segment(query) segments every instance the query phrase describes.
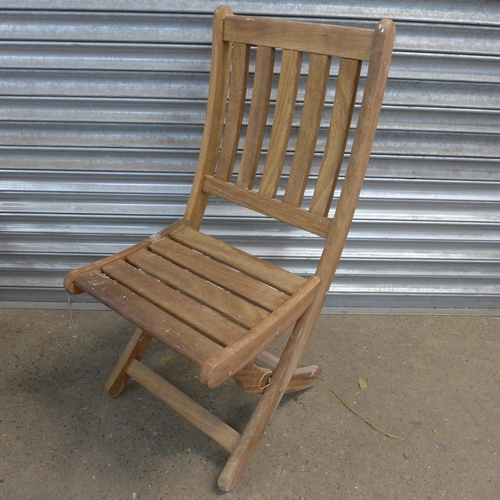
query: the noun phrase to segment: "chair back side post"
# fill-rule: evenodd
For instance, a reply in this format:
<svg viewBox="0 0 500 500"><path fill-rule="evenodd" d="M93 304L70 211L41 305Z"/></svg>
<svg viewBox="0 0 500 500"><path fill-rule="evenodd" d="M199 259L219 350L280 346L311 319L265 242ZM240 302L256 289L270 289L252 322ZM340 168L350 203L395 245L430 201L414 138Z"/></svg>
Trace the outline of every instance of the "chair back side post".
<svg viewBox="0 0 500 500"><path fill-rule="evenodd" d="M227 6L222 5L217 8L213 16L212 50L211 66L207 104L207 109L203 136L197 168L191 192L184 217L188 225L195 229L199 229L207 206L209 194L203 191L204 176L214 174L218 158L225 118L230 71L231 57L231 44L223 39L224 21L225 17L232 14L232 10Z"/></svg>
<svg viewBox="0 0 500 500"><path fill-rule="evenodd" d="M314 300L296 322L279 362L272 376L272 384L265 391L240 441L219 478L218 484L222 490L228 491L234 486L269 422L272 415L284 393L283 388L287 387L311 335L337 267L352 220L363 182L376 129L391 57L395 33L393 22L383 20L373 32L373 44L368 58L370 63L359 117L345 179L333 220L326 219L341 165L354 106L361 65L361 61L341 56L341 66L332 114L331 129L340 127L340 131L330 132L315 191L316 197L307 212L324 218L317 219L320 227L316 227L316 233L326 237L325 247L316 274L321 280ZM296 208L300 203L302 193L303 177L298 175L287 198L286 191L282 205L289 203L288 208ZM311 219L305 219L303 229L311 229ZM290 178L296 175L292 164ZM321 231L321 223L326 225L325 231ZM299 219L293 217L296 226ZM307 169L308 159L304 157Z"/></svg>
<svg viewBox="0 0 500 500"><path fill-rule="evenodd" d="M376 131L391 59L396 30L393 21L384 19L380 22L375 30L371 57L357 127L354 138L351 153L343 186L335 212L330 230L316 274L329 286L335 274L353 218L364 179Z"/></svg>

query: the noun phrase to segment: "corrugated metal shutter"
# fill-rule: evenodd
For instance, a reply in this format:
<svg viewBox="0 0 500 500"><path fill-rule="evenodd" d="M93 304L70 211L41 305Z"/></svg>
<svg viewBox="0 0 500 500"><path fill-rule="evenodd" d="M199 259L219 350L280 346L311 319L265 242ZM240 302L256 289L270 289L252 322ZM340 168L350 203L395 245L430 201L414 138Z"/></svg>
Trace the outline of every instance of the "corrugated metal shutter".
<svg viewBox="0 0 500 500"><path fill-rule="evenodd" d="M183 214L201 139L210 61L211 13L219 2L205 2L106 0L81 2L76 0L0 1L0 301L67 301L61 280L70 269L109 254L152 234ZM384 16L398 21L396 49L372 161L342 262L326 303L330 306L398 307L498 307L500 303L500 120L500 4L495 1L343 1L335 4L314 2L272 2L232 1L232 8L237 13L264 14L368 26ZM318 239L254 217L242 225L233 220L239 209L220 202L210 208L207 230L290 269L307 274L312 270L319 252ZM265 229L272 230L272 238L260 237Z"/></svg>

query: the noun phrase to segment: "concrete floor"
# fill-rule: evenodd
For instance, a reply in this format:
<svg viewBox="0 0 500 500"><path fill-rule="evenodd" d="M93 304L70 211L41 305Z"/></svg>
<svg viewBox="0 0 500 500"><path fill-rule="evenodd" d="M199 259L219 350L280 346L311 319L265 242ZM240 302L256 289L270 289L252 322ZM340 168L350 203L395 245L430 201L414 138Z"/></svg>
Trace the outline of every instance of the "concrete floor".
<svg viewBox="0 0 500 500"><path fill-rule="evenodd" d="M228 499L448 499L497 500L500 496L500 317L322 315L304 360L323 367L323 379L312 389L285 397L238 486L227 495L218 491L215 481L229 454L132 381L116 400L105 396L101 388L133 328L110 312L73 312L73 319L67 311L0 310L0 499L216 499L224 496ZM214 391L205 390L195 378L196 370L155 343L148 354L148 364L163 374L171 372L169 379L237 429L242 429L258 399L241 392L231 380ZM405 439L400 441L376 432L339 402L332 389L376 426ZM366 392L359 391L359 376L368 382Z"/></svg>

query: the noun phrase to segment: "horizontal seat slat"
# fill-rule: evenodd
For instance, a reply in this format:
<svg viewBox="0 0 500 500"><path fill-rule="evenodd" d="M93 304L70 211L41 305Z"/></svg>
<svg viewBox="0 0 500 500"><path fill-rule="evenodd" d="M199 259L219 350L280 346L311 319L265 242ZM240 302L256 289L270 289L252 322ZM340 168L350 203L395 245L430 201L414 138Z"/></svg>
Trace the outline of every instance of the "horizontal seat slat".
<svg viewBox="0 0 500 500"><path fill-rule="evenodd" d="M204 181L203 190L208 193L250 209L307 231L322 237L327 237L331 224L331 220L327 217L320 216L298 207L294 207L283 203L277 199L265 197L256 192L241 188L228 182L223 182L211 176L206 176Z"/></svg>
<svg viewBox="0 0 500 500"><path fill-rule="evenodd" d="M76 284L79 288L95 298L141 329L147 332L168 347L195 365L200 366L211 356L224 349L198 332L148 301L99 271L92 271L77 277Z"/></svg>
<svg viewBox="0 0 500 500"><path fill-rule="evenodd" d="M126 256L148 246L151 243L160 237L166 236L174 228L186 223L185 219L180 219L156 234L151 236L143 241L116 254L107 257L80 268L74 270L68 273L64 281L64 286L68 292L74 294L80 293L83 291L78 289L75 285L76 278L80 275L93 271L100 270L103 265L118 259L126 258Z"/></svg>
<svg viewBox="0 0 500 500"><path fill-rule="evenodd" d="M247 330L218 313L174 290L160 281L121 260L119 260L103 267L103 272L131 290L210 338L220 344L225 345L240 338Z"/></svg>
<svg viewBox="0 0 500 500"><path fill-rule="evenodd" d="M225 380L230 372L236 373L275 342L276 338L286 331L300 316L312 302L320 289L321 281L317 276L313 276L292 296L280 307L274 311L244 337L227 347L204 364L200 371L200 381L210 388L214 388ZM303 331L298 331L297 336L301 335Z"/></svg>
<svg viewBox="0 0 500 500"><path fill-rule="evenodd" d="M176 242L168 238L164 238L149 246L151 250L183 267L238 295L268 311L274 310L286 300L288 296L233 269Z"/></svg>
<svg viewBox="0 0 500 500"><path fill-rule="evenodd" d="M270 263L249 254L226 243L193 229L188 226L183 226L169 235L172 239L203 253L271 286L289 294L292 294L307 280Z"/></svg>
<svg viewBox="0 0 500 500"><path fill-rule="evenodd" d="M128 262L144 270L173 288L181 291L245 327L250 328L254 326L267 315L263 310L207 281L200 277L148 250L141 250L127 257Z"/></svg>

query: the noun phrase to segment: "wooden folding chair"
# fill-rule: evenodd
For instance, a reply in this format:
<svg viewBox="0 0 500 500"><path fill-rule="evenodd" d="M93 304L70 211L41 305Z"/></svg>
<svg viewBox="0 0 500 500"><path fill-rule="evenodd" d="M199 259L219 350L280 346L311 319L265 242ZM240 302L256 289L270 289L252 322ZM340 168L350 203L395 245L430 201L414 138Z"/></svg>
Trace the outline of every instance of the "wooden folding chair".
<svg viewBox="0 0 500 500"><path fill-rule="evenodd" d="M395 33L393 21L383 20L373 29L367 29L233 15L229 7L220 6L214 14L212 61L207 112L199 162L184 218L159 233L122 252L67 274L64 287L71 293L87 292L138 327L104 388L109 396L119 395L132 377L232 453L218 480L219 488L227 491L234 486L255 449L284 393L310 387L319 379L319 367L297 368L334 276L357 203L374 138L388 72ZM315 275L307 279L280 268L199 231L210 194L323 237L325 246ZM200 368L199 380L211 389L232 377L240 382L246 392L263 394L243 434L234 430L141 363L141 359L153 337ZM328 217L347 142L363 60L368 62L368 71L347 170L333 218ZM319 173L313 177L310 173L323 114L332 115ZM265 350L294 326L280 359ZM324 106L329 83L334 82L332 56L339 62L333 107ZM274 113L269 113L273 76L280 68L280 73ZM308 73L302 107L296 101L302 73ZM297 140L291 138L292 122L300 114ZM314 183L313 196L304 203L306 182ZM290 168L284 169L285 156L294 150ZM243 127L245 103L250 103L247 126ZM255 64L250 65L250 55L256 46ZM285 189L277 196L280 180ZM235 169L238 149L243 151Z"/></svg>

